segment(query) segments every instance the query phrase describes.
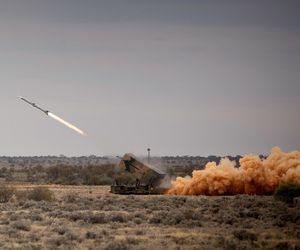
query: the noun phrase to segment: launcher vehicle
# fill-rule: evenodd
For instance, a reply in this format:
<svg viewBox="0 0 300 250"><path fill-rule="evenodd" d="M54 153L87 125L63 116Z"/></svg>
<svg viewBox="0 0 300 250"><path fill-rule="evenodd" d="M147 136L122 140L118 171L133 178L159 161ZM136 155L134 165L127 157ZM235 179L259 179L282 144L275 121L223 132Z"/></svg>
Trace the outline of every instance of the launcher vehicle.
<svg viewBox="0 0 300 250"><path fill-rule="evenodd" d="M160 187L162 181L166 175L163 171L151 165L145 163L138 159L137 157L130 153L126 153L120 161L118 166L120 171L125 171L131 173L135 179L135 184L125 183L120 183L120 180L115 179L114 183L111 187L111 193L120 194L159 194L164 193L165 189Z"/></svg>

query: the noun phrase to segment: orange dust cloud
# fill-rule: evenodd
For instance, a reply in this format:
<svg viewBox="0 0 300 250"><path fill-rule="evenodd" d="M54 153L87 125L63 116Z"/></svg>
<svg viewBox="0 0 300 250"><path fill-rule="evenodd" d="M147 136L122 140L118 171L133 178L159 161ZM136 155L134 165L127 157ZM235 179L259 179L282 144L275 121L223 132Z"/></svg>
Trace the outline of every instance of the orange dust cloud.
<svg viewBox="0 0 300 250"><path fill-rule="evenodd" d="M247 155L240 159L240 167L236 169L234 162L232 162L228 159L221 159L219 166L214 162L210 162L206 164L205 169L193 171L192 177L177 177L168 191L167 194L183 195L223 195L246 194L256 194L260 195L273 193L280 183L292 182L295 183L300 184L300 151L294 151L287 153L283 152L279 147L274 147L271 152L271 153L266 159L262 160L257 155Z"/></svg>

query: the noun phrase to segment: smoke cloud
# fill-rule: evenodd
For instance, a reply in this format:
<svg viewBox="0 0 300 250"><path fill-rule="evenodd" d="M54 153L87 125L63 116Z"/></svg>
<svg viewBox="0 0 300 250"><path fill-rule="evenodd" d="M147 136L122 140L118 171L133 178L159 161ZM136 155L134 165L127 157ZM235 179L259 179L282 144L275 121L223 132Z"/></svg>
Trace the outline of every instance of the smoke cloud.
<svg viewBox="0 0 300 250"><path fill-rule="evenodd" d="M183 195L222 195L245 194L256 194L260 195L265 194L272 194L280 183L292 182L295 183L300 184L300 151L294 151L287 153L283 152L279 147L274 147L268 157L262 160L258 156L252 155L247 155L240 159L240 167L236 169L234 162L232 162L228 159L222 159L219 165L214 162L210 162L206 164L205 169L193 171L192 177L177 177L170 188L167 192L168 194Z"/></svg>
<svg viewBox="0 0 300 250"><path fill-rule="evenodd" d="M48 112L48 116L49 116L54 119L63 124L69 128L72 129L78 133L85 136L87 135L81 130L75 126L66 121L54 114L50 112Z"/></svg>

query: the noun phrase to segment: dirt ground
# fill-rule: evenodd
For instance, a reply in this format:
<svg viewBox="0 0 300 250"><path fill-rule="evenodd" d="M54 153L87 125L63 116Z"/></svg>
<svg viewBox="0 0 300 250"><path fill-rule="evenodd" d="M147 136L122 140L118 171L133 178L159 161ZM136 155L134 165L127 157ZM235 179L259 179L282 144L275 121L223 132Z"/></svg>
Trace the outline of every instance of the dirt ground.
<svg viewBox="0 0 300 250"><path fill-rule="evenodd" d="M299 209L274 200L272 196L251 196L245 195L212 197L202 196L173 196L165 195L137 196L133 195L123 196L109 193L109 187L44 185L54 192L56 198L53 202L12 199L9 203L0 203L0 249L116 249L210 249L300 249L300 213ZM14 185L15 189L22 190L32 189L35 185Z"/></svg>

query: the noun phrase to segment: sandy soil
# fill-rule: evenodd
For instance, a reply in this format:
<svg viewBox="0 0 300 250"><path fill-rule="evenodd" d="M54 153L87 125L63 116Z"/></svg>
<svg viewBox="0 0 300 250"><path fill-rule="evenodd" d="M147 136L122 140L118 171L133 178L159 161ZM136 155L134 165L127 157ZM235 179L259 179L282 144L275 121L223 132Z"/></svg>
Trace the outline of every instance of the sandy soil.
<svg viewBox="0 0 300 250"><path fill-rule="evenodd" d="M30 190L37 187L44 187L49 189L54 192L55 196L57 199L61 199L63 197L68 194L76 194L82 197L95 197L99 195L109 194L110 192L110 187L108 186L83 186L85 185L77 186L64 185L46 184L37 185L35 184L22 184L16 183L18 184L12 184L8 186L12 187L16 189L24 191L25 190Z"/></svg>
<svg viewBox="0 0 300 250"><path fill-rule="evenodd" d="M300 213L299 208L291 207L268 196L250 196L246 195L213 197L201 196L171 196L165 195L137 196L131 195L125 196L110 194L108 187L44 185L54 192L56 200L52 202L25 200L13 200L7 203L0 203L0 249L7 249L300 249ZM15 184L14 187L19 190L33 189L36 185L27 185Z"/></svg>

